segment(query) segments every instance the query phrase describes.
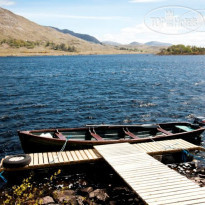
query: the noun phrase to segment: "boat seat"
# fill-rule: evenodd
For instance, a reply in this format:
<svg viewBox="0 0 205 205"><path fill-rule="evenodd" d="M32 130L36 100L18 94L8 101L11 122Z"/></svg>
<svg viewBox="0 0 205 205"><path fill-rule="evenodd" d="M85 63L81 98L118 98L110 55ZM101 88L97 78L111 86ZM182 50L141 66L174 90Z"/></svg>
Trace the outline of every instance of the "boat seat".
<svg viewBox="0 0 205 205"><path fill-rule="evenodd" d="M139 139L139 137L135 135L128 130L128 129L127 127L127 131L123 129L124 133L134 139Z"/></svg>
<svg viewBox="0 0 205 205"><path fill-rule="evenodd" d="M180 126L176 125L175 127L183 131L188 132L193 131L195 130L187 126Z"/></svg>
<svg viewBox="0 0 205 205"><path fill-rule="evenodd" d="M165 130L159 126L157 129L159 131L167 135L171 135L172 133L166 130Z"/></svg>
<svg viewBox="0 0 205 205"><path fill-rule="evenodd" d="M96 133L94 129L93 128L93 133L90 129L89 131L92 137L94 138L98 141L103 141L104 139Z"/></svg>
<svg viewBox="0 0 205 205"><path fill-rule="evenodd" d="M56 136L56 137L62 140L66 140L65 136L61 133L57 131L53 134Z"/></svg>

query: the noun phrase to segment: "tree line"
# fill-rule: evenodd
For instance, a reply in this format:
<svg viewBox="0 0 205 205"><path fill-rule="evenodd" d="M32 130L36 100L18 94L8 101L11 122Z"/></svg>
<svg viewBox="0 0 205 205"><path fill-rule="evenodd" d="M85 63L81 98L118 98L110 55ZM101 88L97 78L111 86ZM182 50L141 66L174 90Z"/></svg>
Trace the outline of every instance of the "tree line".
<svg viewBox="0 0 205 205"><path fill-rule="evenodd" d="M6 44L13 48L17 48L24 47L28 49L32 49L38 46L40 46L49 47L50 49L63 51L72 52L76 52L76 47L67 45L64 43L57 44L52 42L46 41L48 42L34 41L25 41L17 39L4 39L0 41L0 45L5 44Z"/></svg>
<svg viewBox="0 0 205 205"><path fill-rule="evenodd" d="M205 53L205 48L203 47L190 46L186 46L181 44L177 45L174 45L169 47L165 49L163 49L157 54L162 55L204 55Z"/></svg>

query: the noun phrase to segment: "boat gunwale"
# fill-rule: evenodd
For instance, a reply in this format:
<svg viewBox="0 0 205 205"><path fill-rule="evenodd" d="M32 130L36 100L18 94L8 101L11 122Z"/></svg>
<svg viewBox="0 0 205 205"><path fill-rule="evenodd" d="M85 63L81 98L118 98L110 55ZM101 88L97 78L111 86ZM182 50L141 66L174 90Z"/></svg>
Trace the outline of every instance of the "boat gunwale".
<svg viewBox="0 0 205 205"><path fill-rule="evenodd" d="M120 138L122 139L108 140L88 140L82 139L84 140L69 139L70 142L80 144L91 144L89 143L96 144L105 144L109 143L128 142L133 143L147 141L145 140L157 139L155 140L162 139L169 137L173 137L174 138L175 136L179 137L182 135L188 134L192 134L197 132L204 131L205 129L205 127L199 127L199 128L192 131L186 131L178 133L174 133L169 135L163 135L165 134L155 136L153 137L147 137L136 139L126 139ZM53 132L57 130L60 132L69 131L75 131L73 130L82 131L89 131L89 127L82 127L80 128L72 128L46 129L37 130L23 131L18 131L19 138L21 134L40 139L45 140L56 142L65 142L65 140L64 139L54 138L49 138L36 135L32 133L45 132ZM104 128L102 129L109 128L116 128L129 127L136 127L143 128L140 124L138 125L121 125L120 127L118 126L107 126L100 127L99 125L99 128ZM161 126L165 125L180 124L180 125L184 124L192 126L193 124L185 122L172 122L170 123L164 123L154 124L157 125ZM97 124L96 127L94 128L97 128ZM149 129L151 128L146 128Z"/></svg>

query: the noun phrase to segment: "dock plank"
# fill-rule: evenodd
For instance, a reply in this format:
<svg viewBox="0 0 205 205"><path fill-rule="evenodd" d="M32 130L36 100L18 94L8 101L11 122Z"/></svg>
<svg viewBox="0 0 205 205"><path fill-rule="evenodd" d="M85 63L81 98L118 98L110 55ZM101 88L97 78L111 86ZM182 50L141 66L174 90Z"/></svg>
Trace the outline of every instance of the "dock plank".
<svg viewBox="0 0 205 205"><path fill-rule="evenodd" d="M74 160L74 161L78 161L79 160L75 152L76 151L70 151L71 154Z"/></svg>
<svg viewBox="0 0 205 205"><path fill-rule="evenodd" d="M79 150L75 151L75 153L78 158L78 160L83 160L83 158L79 151L77 151Z"/></svg>
<svg viewBox="0 0 205 205"><path fill-rule="evenodd" d="M55 163L59 163L58 154L57 152L52 152L51 155L52 153L54 163L57 164Z"/></svg>
<svg viewBox="0 0 205 205"><path fill-rule="evenodd" d="M62 152L61 154L62 154L63 159L65 163L68 162L69 162L68 155L67 157L66 152Z"/></svg>
<svg viewBox="0 0 205 205"><path fill-rule="evenodd" d="M62 152L58 152L58 155L59 163L64 163L64 158L63 160Z"/></svg>
<svg viewBox="0 0 205 205"><path fill-rule="evenodd" d="M38 166L39 162L38 155L38 153L34 153L33 158L33 164L34 166Z"/></svg>
<svg viewBox="0 0 205 205"><path fill-rule="evenodd" d="M31 158L31 163L30 161L29 166L33 166L34 163L33 156L35 154L31 153L29 155Z"/></svg>
<svg viewBox="0 0 205 205"><path fill-rule="evenodd" d="M38 154L39 161L38 165L43 165L44 163L43 154L41 153Z"/></svg>
<svg viewBox="0 0 205 205"><path fill-rule="evenodd" d="M88 160L88 158L85 152L83 151L85 150L79 150L80 153L84 160Z"/></svg>
<svg viewBox="0 0 205 205"><path fill-rule="evenodd" d="M44 165L45 165L49 164L48 153L44 152L46 153L42 153L44 161Z"/></svg>
<svg viewBox="0 0 205 205"><path fill-rule="evenodd" d="M167 151L174 151L186 148L191 149L198 146L194 146L190 143L181 144L184 141L178 140L169 140L158 143L154 142L144 143L133 145L127 143L119 144L116 146L102 145L95 146L95 148L100 154L135 192L149 205L167 205L175 203L183 204L185 202L198 203L201 198L205 199L205 189L201 189L198 185L168 167L147 154L159 152L162 153L167 153ZM118 148L118 151L114 150L113 151L113 147ZM196 194L200 192L200 196ZM195 190L192 193L191 190Z"/></svg>
<svg viewBox="0 0 205 205"><path fill-rule="evenodd" d="M3 170L10 171L16 171L21 170L34 169L58 166L75 164L78 163L91 162L102 159L101 155L95 153L98 151L91 149L87 150L80 150L70 151L54 152L34 153L30 153L31 160L30 164L24 167L16 168L5 168L1 166L0 169L0 171L5 171ZM4 159L1 159L0 163L2 164Z"/></svg>
<svg viewBox="0 0 205 205"><path fill-rule="evenodd" d="M89 160L90 159L94 159L88 150L84 150L84 151L86 154Z"/></svg>
<svg viewBox="0 0 205 205"><path fill-rule="evenodd" d="M72 156L70 151L67 151L65 152L70 162L74 161L74 160Z"/></svg>
<svg viewBox="0 0 205 205"><path fill-rule="evenodd" d="M48 160L49 164L53 164L54 162L53 156L51 152L46 153L48 154Z"/></svg>

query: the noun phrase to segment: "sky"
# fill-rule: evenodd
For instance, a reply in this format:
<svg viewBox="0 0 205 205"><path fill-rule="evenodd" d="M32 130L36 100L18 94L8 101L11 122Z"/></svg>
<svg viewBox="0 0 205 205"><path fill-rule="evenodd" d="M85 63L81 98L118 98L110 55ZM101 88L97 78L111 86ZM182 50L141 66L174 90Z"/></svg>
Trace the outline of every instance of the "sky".
<svg viewBox="0 0 205 205"><path fill-rule="evenodd" d="M112 41L124 44L132 42L137 42L144 43L150 41L157 41L178 44L205 46L204 38L205 30L205 0L137 0L0 0L0 6L39 24L46 26L51 26L63 29L68 29L77 32L91 35L102 41Z"/></svg>

